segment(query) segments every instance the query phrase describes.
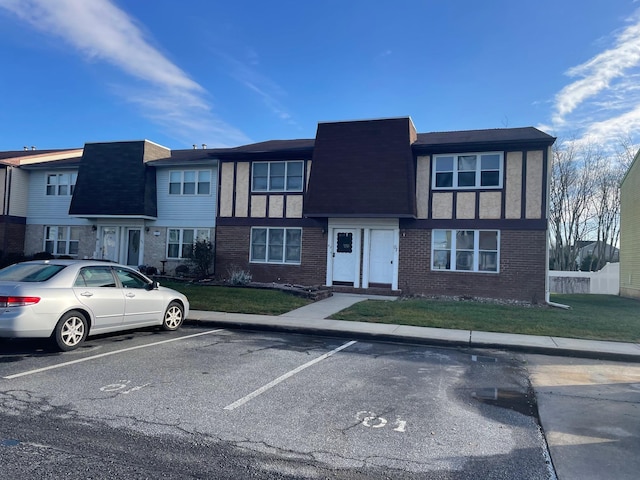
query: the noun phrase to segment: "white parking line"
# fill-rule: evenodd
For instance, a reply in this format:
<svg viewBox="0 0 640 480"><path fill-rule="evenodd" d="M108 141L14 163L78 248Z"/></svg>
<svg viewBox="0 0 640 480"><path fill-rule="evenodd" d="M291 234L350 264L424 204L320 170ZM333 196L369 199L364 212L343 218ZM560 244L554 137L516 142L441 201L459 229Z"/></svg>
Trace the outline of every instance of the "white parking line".
<svg viewBox="0 0 640 480"><path fill-rule="evenodd" d="M351 341L329 352L290 371L242 398L225 407L224 410L233 410L239 407L283 381L305 369L323 360L348 347L356 343L356 341Z"/></svg>
<svg viewBox="0 0 640 480"><path fill-rule="evenodd" d="M208 331L199 333L147 344L104 353L91 356L50 366L24 372L3 377L5 379L13 379L63 367L95 359L130 351L182 340L223 331L225 329L215 329L217 330Z"/></svg>

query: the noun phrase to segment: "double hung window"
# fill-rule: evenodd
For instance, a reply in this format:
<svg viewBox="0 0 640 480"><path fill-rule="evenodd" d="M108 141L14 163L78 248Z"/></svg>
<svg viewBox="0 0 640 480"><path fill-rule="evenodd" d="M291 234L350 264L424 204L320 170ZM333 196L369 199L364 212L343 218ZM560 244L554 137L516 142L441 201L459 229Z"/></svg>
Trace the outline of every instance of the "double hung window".
<svg viewBox="0 0 640 480"><path fill-rule="evenodd" d="M301 260L301 244L302 230L299 228L252 228L251 233L251 244L250 261L258 263L275 263L300 264Z"/></svg>
<svg viewBox="0 0 640 480"><path fill-rule="evenodd" d="M186 170L184 171L171 171L169 181L169 195L209 195L211 192L211 170Z"/></svg>
<svg viewBox="0 0 640 480"><path fill-rule="evenodd" d="M210 229L181 228L168 229L167 258L178 259L191 258L193 250L194 243L199 240L205 240L210 241Z"/></svg>
<svg viewBox="0 0 640 480"><path fill-rule="evenodd" d="M254 162L252 166L252 192L301 192L303 189L303 161L279 161L277 162Z"/></svg>
<svg viewBox="0 0 640 480"><path fill-rule="evenodd" d="M456 154L446 155L434 155L433 168L433 189L459 189L482 188L502 188L503 152L490 152L488 153Z"/></svg>
<svg viewBox="0 0 640 480"><path fill-rule="evenodd" d="M432 270L470 271L477 272L498 272L499 260L499 232L491 230L434 230L432 236Z"/></svg>
<svg viewBox="0 0 640 480"><path fill-rule="evenodd" d="M45 231L44 251L45 251L53 255L62 255L77 256L78 254L80 231L80 227L68 226L46 226Z"/></svg>
<svg viewBox="0 0 640 480"><path fill-rule="evenodd" d="M77 178L77 173L73 172L74 173L61 173L47 174L46 179L46 196L69 196L73 195Z"/></svg>

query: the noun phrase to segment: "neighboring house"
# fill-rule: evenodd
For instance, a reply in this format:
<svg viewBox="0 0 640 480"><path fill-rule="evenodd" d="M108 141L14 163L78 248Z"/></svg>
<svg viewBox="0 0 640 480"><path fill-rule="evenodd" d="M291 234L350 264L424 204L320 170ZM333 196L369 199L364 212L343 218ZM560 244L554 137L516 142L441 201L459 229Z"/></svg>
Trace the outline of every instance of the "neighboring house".
<svg viewBox="0 0 640 480"><path fill-rule="evenodd" d="M29 186L31 179L28 168L33 164L37 164L77 162L82 154L82 149L54 150L29 150L25 147L24 151L10 151L0 152L0 183L2 214L0 221L0 257L7 259L17 258L23 254L25 248L27 216L30 205Z"/></svg>
<svg viewBox="0 0 640 480"><path fill-rule="evenodd" d="M620 217L620 295L633 298L640 298L640 159L640 150L635 157L621 184L620 191L620 200L621 206Z"/></svg>
<svg viewBox="0 0 640 480"><path fill-rule="evenodd" d="M227 279L235 269L249 272L255 281L327 286L344 290L429 295L459 295L543 302L547 294L547 220L550 147L556 139L532 127L418 134L408 118L319 123L315 139L275 140L233 148L172 151L148 141L86 144L81 158L18 165L29 184L28 210L23 217L27 232L25 254L44 250L69 256L104 258L135 265L146 264L171 271L186 258L196 238L207 238L215 244L215 275Z"/></svg>
<svg viewBox="0 0 640 480"><path fill-rule="evenodd" d="M578 254L576 259L576 263L579 270L582 265L583 261L589 257L592 257L594 261L593 267L597 268L598 263L603 266L608 262L619 262L620 250L615 247L600 241L578 241ZM603 256L600 260L599 255Z"/></svg>
<svg viewBox="0 0 640 480"><path fill-rule="evenodd" d="M46 162L22 166L30 175L25 250L26 255L46 251L55 255L68 255L73 257L106 259L136 266L147 264L160 269L172 269L185 260L195 239L199 237L214 241L217 194L217 161L210 158L205 150L173 151L147 140L141 141L96 143L86 144L81 157L73 161Z"/></svg>

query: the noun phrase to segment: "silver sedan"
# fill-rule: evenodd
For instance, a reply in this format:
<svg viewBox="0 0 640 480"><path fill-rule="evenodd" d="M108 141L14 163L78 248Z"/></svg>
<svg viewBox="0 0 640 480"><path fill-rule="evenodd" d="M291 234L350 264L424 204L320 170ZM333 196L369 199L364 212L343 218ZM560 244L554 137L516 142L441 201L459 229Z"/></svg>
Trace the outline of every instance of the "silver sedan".
<svg viewBox="0 0 640 480"><path fill-rule="evenodd" d="M67 351L75 349L90 335L157 325L168 331L179 329L189 312L189 301L183 294L162 286L132 268L117 264L84 260L43 260L18 263L0 270L0 337L50 337L60 350Z"/></svg>

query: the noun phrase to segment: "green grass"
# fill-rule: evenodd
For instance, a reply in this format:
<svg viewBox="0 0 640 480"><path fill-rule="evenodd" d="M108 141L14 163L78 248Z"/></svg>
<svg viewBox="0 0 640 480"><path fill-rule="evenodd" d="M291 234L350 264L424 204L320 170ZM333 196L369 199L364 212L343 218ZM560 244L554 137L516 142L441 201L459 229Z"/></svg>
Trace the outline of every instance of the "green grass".
<svg viewBox="0 0 640 480"><path fill-rule="evenodd" d="M180 291L188 297L192 309L199 310L238 313L273 315L279 315L308 304L312 301L284 292L275 290L239 287L210 286L168 281L160 281L161 285Z"/></svg>
<svg viewBox="0 0 640 480"><path fill-rule="evenodd" d="M608 295L552 295L551 301L571 306L570 310L546 307L530 307L484 303L469 301L451 301L424 299L410 299L395 301L367 301L359 303L332 316L333 319L444 328L526 334L615 341L640 342L640 301Z"/></svg>
<svg viewBox="0 0 640 480"><path fill-rule="evenodd" d="M361 302L330 317L342 320L483 331L631 342L640 342L640 301L608 295L552 295L551 301L572 306L569 310L546 307L530 307L466 301L451 301L428 299L400 299L396 301L382 301L370 300ZM239 287L209 286L178 282L162 281L162 285L175 289L188 296L192 309L238 313L279 315L310 303L311 301L288 293L275 290Z"/></svg>

